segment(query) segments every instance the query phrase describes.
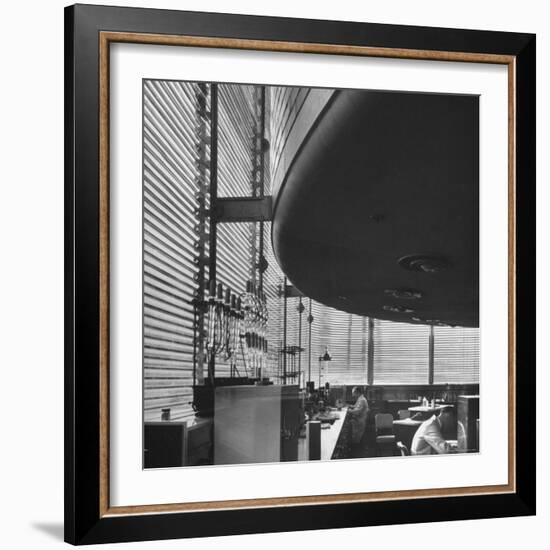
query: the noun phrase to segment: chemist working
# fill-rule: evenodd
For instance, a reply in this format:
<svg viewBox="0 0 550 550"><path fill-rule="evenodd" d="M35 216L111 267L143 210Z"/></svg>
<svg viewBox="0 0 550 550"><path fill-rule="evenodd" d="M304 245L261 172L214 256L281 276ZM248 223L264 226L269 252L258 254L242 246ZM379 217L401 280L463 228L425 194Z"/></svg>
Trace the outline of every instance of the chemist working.
<svg viewBox="0 0 550 550"><path fill-rule="evenodd" d="M352 396L355 400L355 404L349 408L348 413L351 423L352 457L358 457L363 456L363 448L365 443L366 427L369 410L369 406L362 387L357 386L352 389Z"/></svg>

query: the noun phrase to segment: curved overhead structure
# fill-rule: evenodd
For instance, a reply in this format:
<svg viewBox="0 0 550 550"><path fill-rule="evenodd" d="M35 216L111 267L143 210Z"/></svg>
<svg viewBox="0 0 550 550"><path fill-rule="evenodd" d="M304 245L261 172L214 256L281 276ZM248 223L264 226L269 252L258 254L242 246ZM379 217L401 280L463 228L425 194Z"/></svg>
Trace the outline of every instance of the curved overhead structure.
<svg viewBox="0 0 550 550"><path fill-rule="evenodd" d="M320 302L347 312L400 322L478 326L479 245L478 96L467 96L375 91L344 90L333 92L309 127L301 129L302 141L284 164L286 170L278 185L274 203L272 238L276 257L289 280L306 295Z"/></svg>

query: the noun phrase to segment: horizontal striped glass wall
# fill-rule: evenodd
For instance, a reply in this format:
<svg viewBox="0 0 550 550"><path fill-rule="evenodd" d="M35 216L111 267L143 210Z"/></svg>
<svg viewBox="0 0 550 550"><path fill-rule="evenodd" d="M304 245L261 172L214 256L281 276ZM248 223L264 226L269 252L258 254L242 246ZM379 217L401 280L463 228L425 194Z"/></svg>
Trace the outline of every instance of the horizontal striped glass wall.
<svg viewBox="0 0 550 550"><path fill-rule="evenodd" d="M255 100L255 86L218 84L218 197L252 196L251 178L252 174L252 163L253 129L257 123L254 106Z"/></svg>
<svg viewBox="0 0 550 550"><path fill-rule="evenodd" d="M478 328L455 327L435 327L434 328L434 384L446 384L479 382L479 361L480 343L479 338L480 332Z"/></svg>
<svg viewBox="0 0 550 550"><path fill-rule="evenodd" d="M279 267L274 254L271 241L271 222L263 222L263 237L264 257L267 262L267 267L263 275L263 290L266 294L269 319L267 328L268 350L268 361L264 374L277 384L281 382L278 371L280 358L280 351L283 345L283 300L284 276ZM276 88L265 87L265 124L264 133L268 143L272 143L271 124L270 126L272 94ZM272 152L272 147L267 147L264 153L264 193L267 197L272 194L272 175L270 167Z"/></svg>
<svg viewBox="0 0 550 550"><path fill-rule="evenodd" d="M280 356L280 351L283 345L283 299L284 277L275 259L271 244L271 222L264 222L264 255L267 262L267 268L263 275L263 290L267 298L268 316L269 314L267 331L268 347L268 360L267 367L264 374L276 383L281 383L278 371Z"/></svg>
<svg viewBox="0 0 550 550"><path fill-rule="evenodd" d="M426 325L415 325L404 323L397 323L389 321L374 320L374 332L373 337L374 357L373 361L374 375L373 379L375 384L424 384L428 382L429 370L429 338L430 328Z"/></svg>
<svg viewBox="0 0 550 550"><path fill-rule="evenodd" d="M290 87L271 87L271 108L272 116L270 120L271 152L274 163L272 168L272 172L276 172L278 164L281 160L282 156L281 154L298 115L310 92L310 88Z"/></svg>
<svg viewBox="0 0 550 550"><path fill-rule="evenodd" d="M233 292L241 296L246 290L246 283L250 276L251 257L249 245L250 229L248 223L229 223L217 225L217 280L230 287ZM216 355L215 372L216 377L224 377L230 375L230 364L223 355ZM236 358L236 366L240 376L246 376L248 367L245 348L239 348Z"/></svg>
<svg viewBox="0 0 550 550"><path fill-rule="evenodd" d="M261 99L261 87L244 85L219 84L218 89L218 197L254 197L254 167L255 155L259 153L254 147L254 135L261 132L261 113L259 106ZM280 316L280 282L282 277L272 253L270 245L270 224L265 222L262 236L260 222L250 223L225 223L217 225L217 279L238 294L246 292L246 283L250 280L259 286L260 278L258 267L260 261L261 239L263 239L264 255L268 263L263 282L269 305L270 318L268 335L270 341L268 361L264 368L264 375L276 373L277 357L277 343L280 339L278 320ZM241 348L237 356L238 375L253 375L243 356ZM227 376L229 372L229 364L221 357L216 357L216 376ZM266 160L264 171L265 193L269 194L269 168Z"/></svg>
<svg viewBox="0 0 550 550"><path fill-rule="evenodd" d="M270 134L270 170L272 182L272 195L276 198L281 185L285 178L286 172L299 150L303 141L307 136L317 119L334 95L334 90L318 88L283 87L275 86L269 88L269 107L270 113L268 126Z"/></svg>
<svg viewBox="0 0 550 550"><path fill-rule="evenodd" d="M199 189L199 170L197 166L197 137L195 129L199 123L197 104L204 97L198 85L191 83L146 80L143 86L143 341L144 420L159 420L162 408L171 407L171 418L180 419L192 416L193 328L193 300L197 270L194 260L195 225L196 221L194 195Z"/></svg>
<svg viewBox="0 0 550 550"><path fill-rule="evenodd" d="M309 310L309 299L304 298L305 310L302 316L302 337L300 341L298 298L289 298L287 302L287 344L303 346L301 365L307 379L309 368L309 356L311 347L311 378L316 384L328 382L335 385L348 384L366 385L368 381L368 318L346 313L311 300L313 316L311 346L309 342L307 317ZM386 385L427 384L429 380L429 342L430 326L418 325L373 319L373 332L371 345L373 350L373 384ZM434 384L479 384L479 328L434 327ZM327 348L331 356L331 362L320 362L319 358Z"/></svg>
<svg viewBox="0 0 550 550"><path fill-rule="evenodd" d="M312 370L318 375L312 378L318 382L319 369L321 372L321 384L328 382L332 384L367 384L367 318L343 312L316 302L312 300L312 311L314 319L312 325L312 351L313 361ZM331 356L331 361L319 361L319 357L323 356L327 348Z"/></svg>

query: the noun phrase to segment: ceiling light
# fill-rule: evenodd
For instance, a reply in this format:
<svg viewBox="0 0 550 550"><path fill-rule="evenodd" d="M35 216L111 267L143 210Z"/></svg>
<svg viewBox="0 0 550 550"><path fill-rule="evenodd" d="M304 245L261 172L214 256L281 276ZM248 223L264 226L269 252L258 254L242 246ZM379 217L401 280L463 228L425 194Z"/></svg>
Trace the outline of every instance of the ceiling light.
<svg viewBox="0 0 550 550"><path fill-rule="evenodd" d="M414 311L413 309L405 307L406 306L396 305L384 305L383 308L386 311L388 311L396 313L413 313Z"/></svg>
<svg viewBox="0 0 550 550"><path fill-rule="evenodd" d="M421 291L415 289L405 288L400 288L398 289L385 289L384 293L394 298L403 299L418 299L422 298L423 294Z"/></svg>
<svg viewBox="0 0 550 550"><path fill-rule="evenodd" d="M435 273L443 270L449 266L449 262L445 258L436 256L415 254L402 257L398 260L398 264L403 268L412 271L431 273Z"/></svg>

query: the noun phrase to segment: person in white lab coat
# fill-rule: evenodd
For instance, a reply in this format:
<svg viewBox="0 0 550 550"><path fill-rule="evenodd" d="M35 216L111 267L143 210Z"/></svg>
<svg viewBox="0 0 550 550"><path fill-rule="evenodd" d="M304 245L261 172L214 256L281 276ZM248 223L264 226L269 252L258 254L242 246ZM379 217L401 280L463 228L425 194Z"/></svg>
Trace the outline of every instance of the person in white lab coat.
<svg viewBox="0 0 550 550"><path fill-rule="evenodd" d="M369 410L369 406L362 387L357 386L352 389L352 395L356 400L355 404L349 408L348 413L350 417L351 423L352 452L355 457L358 453L363 442L364 438L367 421Z"/></svg>
<svg viewBox="0 0 550 550"><path fill-rule="evenodd" d="M420 425L413 438L411 446L411 455L447 454L453 451L451 445L443 438L442 433L452 426L452 422L456 422L454 410L452 407L445 407L439 411L439 415L434 415Z"/></svg>

